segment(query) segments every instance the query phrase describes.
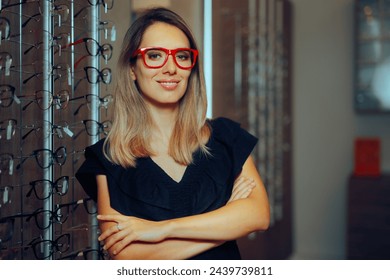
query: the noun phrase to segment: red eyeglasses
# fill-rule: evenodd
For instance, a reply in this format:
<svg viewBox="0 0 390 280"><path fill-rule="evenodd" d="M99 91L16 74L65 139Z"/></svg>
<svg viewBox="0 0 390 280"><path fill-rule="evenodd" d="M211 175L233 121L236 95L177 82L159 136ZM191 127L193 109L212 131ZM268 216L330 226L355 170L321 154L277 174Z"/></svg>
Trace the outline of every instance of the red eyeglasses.
<svg viewBox="0 0 390 280"><path fill-rule="evenodd" d="M166 63L170 54L173 58L176 65L181 69L187 70L191 69L195 66L197 55L198 57L198 51L194 49L187 48L169 49L158 47L148 47L139 49L134 53L133 58L141 54L144 63L146 67L155 69L163 67Z"/></svg>

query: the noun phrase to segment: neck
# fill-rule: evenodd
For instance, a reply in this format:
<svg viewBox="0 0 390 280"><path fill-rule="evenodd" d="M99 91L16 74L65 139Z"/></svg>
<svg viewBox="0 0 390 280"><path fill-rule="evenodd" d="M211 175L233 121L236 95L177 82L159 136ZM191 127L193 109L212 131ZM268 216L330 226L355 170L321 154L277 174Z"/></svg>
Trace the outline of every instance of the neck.
<svg viewBox="0 0 390 280"><path fill-rule="evenodd" d="M169 143L170 138L173 130L176 123L178 112L179 109L178 104L169 104L157 107L155 106L148 106L154 123L154 129L153 134L154 138L165 143Z"/></svg>

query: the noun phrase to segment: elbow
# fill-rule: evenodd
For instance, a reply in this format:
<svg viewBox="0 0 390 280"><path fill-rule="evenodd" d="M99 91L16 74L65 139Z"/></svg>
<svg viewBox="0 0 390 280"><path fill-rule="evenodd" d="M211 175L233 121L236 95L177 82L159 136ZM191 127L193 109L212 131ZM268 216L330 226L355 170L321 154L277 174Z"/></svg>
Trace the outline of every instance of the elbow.
<svg viewBox="0 0 390 280"><path fill-rule="evenodd" d="M265 217L259 222L257 231L264 231L268 230L268 229L270 225L270 219L269 215L266 217Z"/></svg>
<svg viewBox="0 0 390 280"><path fill-rule="evenodd" d="M254 231L267 231L270 225L270 214L269 207L266 207L262 209L261 208L257 216L255 225L255 229Z"/></svg>
<svg viewBox="0 0 390 280"><path fill-rule="evenodd" d="M249 210L248 208L246 223L240 224L243 225L242 229L244 229L244 235L249 234L253 232L261 232L265 231L269 228L270 224L270 211L268 203L264 203L263 205L259 205L256 201Z"/></svg>
<svg viewBox="0 0 390 280"><path fill-rule="evenodd" d="M118 253L114 253L114 252L111 248L107 250L108 255L109 255L111 260L140 260L140 258L136 256L130 251L127 249L126 248Z"/></svg>

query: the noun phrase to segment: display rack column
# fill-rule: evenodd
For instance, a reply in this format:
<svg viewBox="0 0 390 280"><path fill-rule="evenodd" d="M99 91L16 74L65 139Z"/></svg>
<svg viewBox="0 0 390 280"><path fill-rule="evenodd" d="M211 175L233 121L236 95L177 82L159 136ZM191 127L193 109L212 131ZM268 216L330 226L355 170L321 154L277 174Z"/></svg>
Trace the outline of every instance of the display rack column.
<svg viewBox="0 0 390 280"><path fill-rule="evenodd" d="M90 26L90 33L91 37L98 42L100 42L99 30L98 29L99 25L100 11L98 4L90 9L90 19L91 17ZM96 122L100 120L99 107L96 102L92 102L91 106L90 115L90 119L95 120ZM98 250L99 245L97 240L98 236L97 231L93 230L92 229L90 238L91 244L90 243L91 248ZM93 127L93 136L90 137L90 143L91 145L95 143L99 140L98 126L95 124ZM91 56L91 66L97 68L95 69L100 69L99 56ZM98 83L96 83L91 85L91 93L97 96L100 96L100 88ZM92 228L98 228L98 224L96 214L90 216L90 223ZM93 53L94 52L98 53L98 50L96 48L99 46L94 45ZM93 207L95 208L93 212L97 212L96 209L96 205ZM97 254L94 254L93 258L97 258ZM92 79L96 79L98 77L92 77ZM94 75L98 75L98 74L94 72Z"/></svg>
<svg viewBox="0 0 390 280"><path fill-rule="evenodd" d="M50 123L53 123L53 114L52 107L50 103L51 94L53 86L52 81L53 77L51 71L53 53L53 49L51 45L51 34L53 34L52 18L51 14L52 4L48 1L42 1L41 5L42 11L42 43L43 57L42 74L43 76L42 83L43 90L48 94L44 94L43 105L49 109L43 111L43 127L44 131L51 131ZM51 219L50 214L46 214L44 224L46 229L43 230L43 236L44 240L53 240L53 224L50 219ZM43 179L51 181L53 180L53 165L49 164L49 161L52 160L48 153L45 153L44 163L50 167L43 170ZM53 210L53 203L52 196L48 194L48 198L43 201L43 209L48 210L47 213L51 213ZM53 149L53 137L47 137L43 139L43 148L52 151ZM52 245L47 242L44 247L44 256L48 259L53 257L50 251ZM51 184L45 183L44 193L51 194Z"/></svg>

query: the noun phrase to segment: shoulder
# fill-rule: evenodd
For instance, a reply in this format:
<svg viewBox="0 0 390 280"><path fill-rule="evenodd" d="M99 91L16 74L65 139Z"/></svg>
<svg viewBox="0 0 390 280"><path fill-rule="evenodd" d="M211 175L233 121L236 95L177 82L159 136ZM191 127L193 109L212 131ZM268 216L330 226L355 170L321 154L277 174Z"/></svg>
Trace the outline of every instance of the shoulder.
<svg viewBox="0 0 390 280"><path fill-rule="evenodd" d="M243 165L253 150L258 140L255 136L250 133L245 129L241 127L240 123L224 117L220 117L209 121L212 131L212 135L211 137L213 140L210 145L214 153L225 153L228 157L226 158L230 159L232 166L232 178L236 178L236 177L242 169ZM228 163L225 160L224 164Z"/></svg>
<svg viewBox="0 0 390 280"><path fill-rule="evenodd" d="M101 139L94 144L91 145L86 148L86 151L90 151L96 153L103 153L103 147L105 139L104 137L103 139Z"/></svg>
<svg viewBox="0 0 390 280"><path fill-rule="evenodd" d="M211 119L209 121L210 125L214 128L218 128L222 127L229 128L239 126L241 125L237 122L225 117L217 117L219 118Z"/></svg>
<svg viewBox="0 0 390 280"><path fill-rule="evenodd" d="M210 125L212 129L213 134L220 136L226 135L227 136L233 136L240 129L240 125L239 123L227 118L223 117L213 119L209 120Z"/></svg>
<svg viewBox="0 0 390 280"><path fill-rule="evenodd" d="M85 158L88 160L96 160L100 162L101 164L107 168L112 167L114 164L107 158L105 152L104 154L104 149L108 149L106 145L104 145L105 141L105 137L94 144L87 147L86 146L85 153Z"/></svg>
<svg viewBox="0 0 390 280"><path fill-rule="evenodd" d="M105 139L105 137L94 144L87 147L86 146L85 153L86 158L91 157L98 158L99 160L103 160L105 157L103 151Z"/></svg>
<svg viewBox="0 0 390 280"><path fill-rule="evenodd" d="M234 142L235 140L243 135L247 135L249 134L246 130L241 127L241 124L228 118L222 117L221 117L209 120L210 125L212 130L212 134L215 139L218 140L225 142Z"/></svg>

